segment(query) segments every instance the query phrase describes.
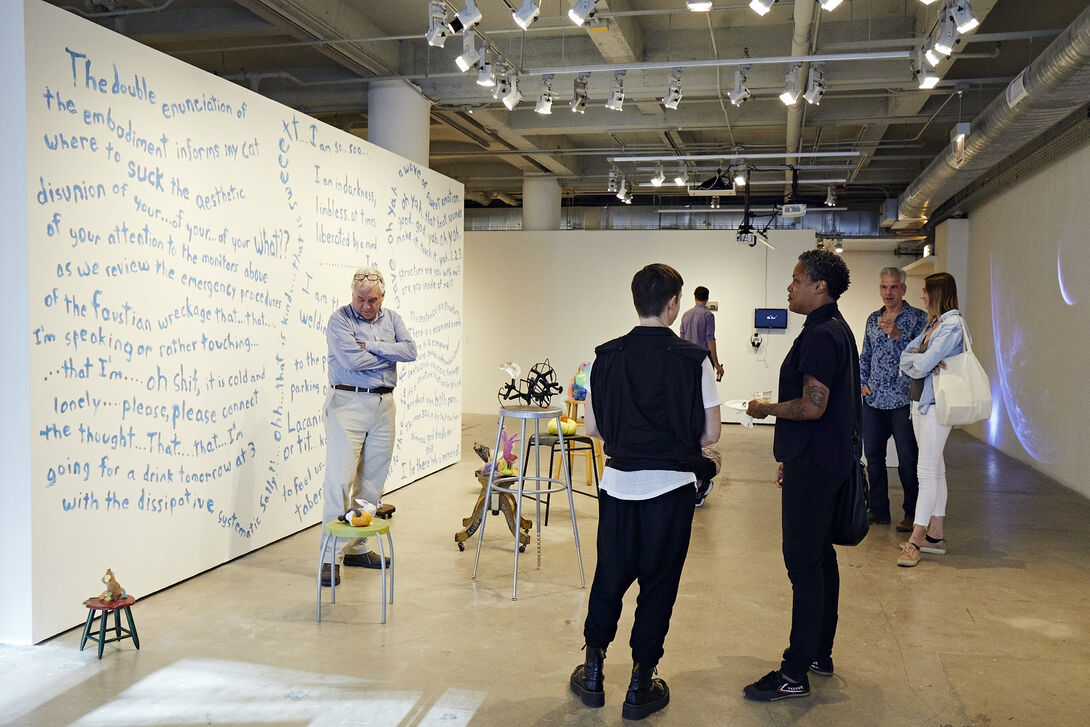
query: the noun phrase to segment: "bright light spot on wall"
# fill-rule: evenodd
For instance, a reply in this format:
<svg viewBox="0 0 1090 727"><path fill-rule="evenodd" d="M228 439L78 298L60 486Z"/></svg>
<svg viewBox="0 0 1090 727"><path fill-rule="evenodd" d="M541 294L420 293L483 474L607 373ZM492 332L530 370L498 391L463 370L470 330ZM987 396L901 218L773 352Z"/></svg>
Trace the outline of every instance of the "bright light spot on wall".
<svg viewBox="0 0 1090 727"><path fill-rule="evenodd" d="M1074 306L1078 301L1080 284L1085 286L1085 278L1087 274L1086 258L1083 232L1073 224L1068 224L1059 235L1057 242L1057 279L1061 295L1065 303L1069 306Z"/></svg>
<svg viewBox="0 0 1090 727"><path fill-rule="evenodd" d="M1064 282L1062 260L1060 252L1058 250L1057 259L1057 276L1061 294L1066 304L1072 306L1076 304L1077 300L1066 288Z"/></svg>
<svg viewBox="0 0 1090 727"><path fill-rule="evenodd" d="M986 423L986 435L988 443L994 447L999 447L999 425L1002 419L1000 409L1001 392L998 396L994 385L992 387L992 411Z"/></svg>
<svg viewBox="0 0 1090 727"><path fill-rule="evenodd" d="M1006 279L994 252L991 256L991 287L992 321L996 366L1007 416L1018 439L1028 454L1039 461L1048 462L1052 457L1051 438L1038 430L1036 417L1022 406L1024 402L1028 408L1044 395L1038 381L1029 372L1033 370L1032 347L1027 344L1018 308L1023 298L1014 277Z"/></svg>

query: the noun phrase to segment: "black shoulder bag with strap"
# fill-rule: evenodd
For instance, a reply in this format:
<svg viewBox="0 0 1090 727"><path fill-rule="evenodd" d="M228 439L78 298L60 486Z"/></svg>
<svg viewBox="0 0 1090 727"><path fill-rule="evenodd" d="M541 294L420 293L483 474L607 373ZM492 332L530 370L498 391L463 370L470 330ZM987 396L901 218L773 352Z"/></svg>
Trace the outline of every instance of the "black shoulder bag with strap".
<svg viewBox="0 0 1090 727"><path fill-rule="evenodd" d="M852 380L852 410L853 414L852 439L855 464L848 481L839 491L834 507L831 529L831 540L834 545L854 546L860 543L866 536L869 530L867 507L869 496L869 488L864 465L861 460L863 447L860 425L861 388L858 376L858 353L852 345L851 356L852 366L848 374ZM846 321L840 321L847 327Z"/></svg>

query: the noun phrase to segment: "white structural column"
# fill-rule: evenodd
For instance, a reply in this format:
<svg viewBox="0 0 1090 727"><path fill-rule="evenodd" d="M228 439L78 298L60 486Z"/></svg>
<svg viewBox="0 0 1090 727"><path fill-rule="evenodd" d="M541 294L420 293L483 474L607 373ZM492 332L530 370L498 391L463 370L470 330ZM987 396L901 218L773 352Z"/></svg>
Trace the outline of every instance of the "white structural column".
<svg viewBox="0 0 1090 727"><path fill-rule="evenodd" d="M559 230L561 226L561 190L556 178L550 175L526 175L523 181L522 225L523 231L536 230Z"/></svg>
<svg viewBox="0 0 1090 727"><path fill-rule="evenodd" d="M426 168L429 164L430 126L430 103L415 86L400 80L384 80L370 83L368 94L368 141L404 157Z"/></svg>

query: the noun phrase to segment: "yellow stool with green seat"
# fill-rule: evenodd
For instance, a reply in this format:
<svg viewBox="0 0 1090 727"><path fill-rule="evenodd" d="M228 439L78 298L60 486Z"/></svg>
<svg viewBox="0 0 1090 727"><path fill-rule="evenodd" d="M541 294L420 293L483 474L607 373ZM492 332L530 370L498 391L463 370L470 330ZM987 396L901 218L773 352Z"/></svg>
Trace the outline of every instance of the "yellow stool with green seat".
<svg viewBox="0 0 1090 727"><path fill-rule="evenodd" d="M331 603L335 603L337 544L340 538L352 539L374 537L378 545L382 581L381 590L382 623L386 622L387 593L389 593L388 602L393 604L394 596L394 553L389 520L376 518L368 526L353 526L341 521L336 521L325 524L318 567L317 610L317 621L321 622L322 588L322 567L327 562L325 554L329 553ZM389 552L389 567L386 566L386 554L381 535L385 535ZM387 587L387 569L389 573L389 587Z"/></svg>

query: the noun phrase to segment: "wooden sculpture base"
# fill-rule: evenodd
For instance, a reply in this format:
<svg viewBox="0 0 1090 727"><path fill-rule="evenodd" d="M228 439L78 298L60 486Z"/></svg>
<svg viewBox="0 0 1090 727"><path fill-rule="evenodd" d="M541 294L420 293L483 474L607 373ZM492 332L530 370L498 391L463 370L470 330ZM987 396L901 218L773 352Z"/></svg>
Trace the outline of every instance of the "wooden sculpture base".
<svg viewBox="0 0 1090 727"><path fill-rule="evenodd" d="M460 551L464 551L465 547L464 543L477 531L481 524L482 513L484 509L488 481L488 477L477 470L475 474L482 487L471 515L462 520L464 528L455 534L454 539ZM509 529L513 535L516 531L515 521L517 510L517 503L513 494L504 492L494 492L492 504L497 505L498 509L491 509L494 515L503 514ZM519 552L525 552L525 548L530 542L529 532L532 527L532 521L526 518L521 518L519 533Z"/></svg>

